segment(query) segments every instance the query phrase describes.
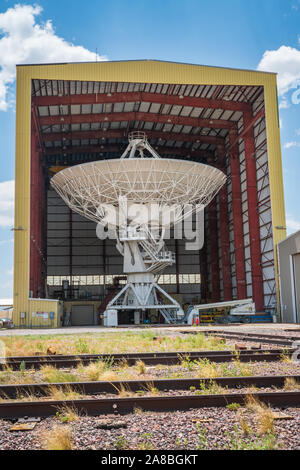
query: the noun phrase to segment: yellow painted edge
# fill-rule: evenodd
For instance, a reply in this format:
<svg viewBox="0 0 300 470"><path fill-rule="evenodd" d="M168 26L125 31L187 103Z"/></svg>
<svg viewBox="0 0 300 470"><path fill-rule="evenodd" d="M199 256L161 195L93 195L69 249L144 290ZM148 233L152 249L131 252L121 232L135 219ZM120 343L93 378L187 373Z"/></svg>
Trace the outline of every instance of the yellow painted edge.
<svg viewBox="0 0 300 470"><path fill-rule="evenodd" d="M278 261L277 244L286 237L286 221L284 197L282 162L280 135L280 128L278 110L276 76L274 76L265 87L264 91L265 95L265 105L268 155L269 178L272 220L273 242L274 255L275 277L277 296L277 310L280 315L281 313L280 299L279 270Z"/></svg>
<svg viewBox="0 0 300 470"><path fill-rule="evenodd" d="M274 80L275 74L253 71L222 68L166 62L150 61L134 61L104 62L59 64L47 65L17 66L18 70L21 70L27 77L39 79L59 80L125 82L154 83L191 84L208 84L265 85L267 80Z"/></svg>
<svg viewBox="0 0 300 470"><path fill-rule="evenodd" d="M30 252L30 151L31 125L30 120L31 98L31 91L30 80L28 76L28 72L24 73L24 69L19 68L17 71L16 102L16 136L15 159L15 219L14 226L15 230L14 257L14 284L13 299L14 303L13 320L17 327L20 323L20 312L28 312L29 282Z"/></svg>

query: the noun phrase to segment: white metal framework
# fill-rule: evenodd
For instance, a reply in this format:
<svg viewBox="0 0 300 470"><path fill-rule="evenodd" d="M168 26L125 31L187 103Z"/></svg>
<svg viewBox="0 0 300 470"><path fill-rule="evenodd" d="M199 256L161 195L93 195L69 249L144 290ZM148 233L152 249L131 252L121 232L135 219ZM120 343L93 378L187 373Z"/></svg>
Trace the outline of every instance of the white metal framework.
<svg viewBox="0 0 300 470"><path fill-rule="evenodd" d="M165 229L207 205L214 197L226 181L225 175L219 170L213 167L199 163L167 158L162 160L148 142L145 133L133 132L129 137L129 144L120 159L98 161L70 167L59 172L51 180L52 185L71 209L89 219L108 226L116 231L117 239L117 248L124 258L123 270L127 275L127 283L109 303L107 309L143 311L157 308L168 322L175 321L183 315L180 305L157 284L157 278L166 266L172 265L175 261L174 253L166 250L164 239ZM133 217L128 216L132 207L138 210Z"/></svg>

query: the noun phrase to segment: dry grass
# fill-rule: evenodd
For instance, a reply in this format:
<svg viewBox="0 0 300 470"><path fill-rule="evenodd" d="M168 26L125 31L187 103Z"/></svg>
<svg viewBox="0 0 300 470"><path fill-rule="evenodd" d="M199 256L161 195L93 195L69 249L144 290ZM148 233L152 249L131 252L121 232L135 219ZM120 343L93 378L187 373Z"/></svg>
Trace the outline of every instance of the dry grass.
<svg viewBox="0 0 300 470"><path fill-rule="evenodd" d="M125 385L121 383L119 388L116 385L112 384L115 389L116 389L118 394L120 398L130 397L133 396L133 392L131 391L129 386L126 387Z"/></svg>
<svg viewBox="0 0 300 470"><path fill-rule="evenodd" d="M51 365L43 365L39 371L32 370L26 370L26 372L15 371L8 369L4 371L0 371L0 384L25 384L45 382L49 384L90 381L107 381L109 382L123 380L137 380L141 378L151 381L157 378L157 370L161 371L158 378L183 378L187 376L198 378L212 378L224 376L236 376L253 375L251 371L242 364L240 368L235 362L227 364L217 364L206 359L197 361L193 361L185 357L180 370L177 366L167 366L161 365L147 369L143 361L139 361L133 366L128 366L127 362L118 363L115 367L103 361L98 361L84 366L81 362L74 368L68 370L62 369L57 369Z"/></svg>
<svg viewBox="0 0 300 470"><path fill-rule="evenodd" d="M75 422L79 420L80 416L75 408L69 406L63 405L65 406L60 407L57 412L56 415L59 420L63 423Z"/></svg>
<svg viewBox="0 0 300 470"><path fill-rule="evenodd" d="M125 370L129 368L129 365L127 359L123 358L119 361L118 362L118 370Z"/></svg>
<svg viewBox="0 0 300 470"><path fill-rule="evenodd" d="M119 376L117 372L110 370L105 370L102 375L101 380L105 381L109 381L109 382L118 380L119 378Z"/></svg>
<svg viewBox="0 0 300 470"><path fill-rule="evenodd" d="M284 349L283 347L283 351L281 355L280 354L280 358L281 362L288 363L292 363L293 361L291 356L289 356L288 352L284 350Z"/></svg>
<svg viewBox="0 0 300 470"><path fill-rule="evenodd" d="M238 359L237 359L233 361L233 365L232 370L236 375L243 376L252 376L253 374L253 372L251 368L247 363L243 363Z"/></svg>
<svg viewBox="0 0 300 470"><path fill-rule="evenodd" d="M248 391L249 395L251 395L259 390L260 389L253 384L252 384L248 387Z"/></svg>
<svg viewBox="0 0 300 470"><path fill-rule="evenodd" d="M64 389L53 386L49 386L47 396L51 399L56 401L60 401L71 400L82 398L82 394L81 394L77 391L72 390L71 386L64 387Z"/></svg>
<svg viewBox="0 0 300 470"><path fill-rule="evenodd" d="M271 408L263 403L262 403L256 398L252 395L249 395L246 400L246 409L254 413L255 413L256 423L258 428L258 432L260 435L268 433L274 433L274 422L275 416Z"/></svg>
<svg viewBox="0 0 300 470"><path fill-rule="evenodd" d="M242 415L240 415L239 418L239 422L242 432L244 436L248 436L252 434L253 432L253 431L246 417Z"/></svg>
<svg viewBox="0 0 300 470"><path fill-rule="evenodd" d="M222 363L218 364L213 362L206 358L205 358L195 361L196 367L196 377L206 378L225 377L252 376L253 372L250 366L246 364L240 362L239 359L236 359L230 363Z"/></svg>
<svg viewBox="0 0 300 470"><path fill-rule="evenodd" d="M30 374L25 374L21 373L18 371L1 371L0 374L0 384L18 384L23 383L23 384L32 382Z"/></svg>
<svg viewBox="0 0 300 470"><path fill-rule="evenodd" d="M102 380L102 378L106 368L106 364L102 361L98 361L98 362L91 363L87 366L83 367L81 365L78 369L84 376L89 381L97 381Z"/></svg>
<svg viewBox="0 0 300 470"><path fill-rule="evenodd" d="M135 365L136 371L137 369L138 374L143 375L146 373L146 367L145 363L141 360L138 360Z"/></svg>
<svg viewBox="0 0 300 470"><path fill-rule="evenodd" d="M251 412L255 413L261 410L261 408L265 406L265 405L260 402L256 397L251 394L249 394L246 398L245 405L247 410L251 411Z"/></svg>
<svg viewBox="0 0 300 470"><path fill-rule="evenodd" d="M146 331L140 332L129 332L85 334L69 335L47 335L11 336L2 338L6 347L7 356L20 356L40 354L46 354L48 349L55 350L57 354L110 354L126 352L148 352L194 350L213 349L220 350L233 348L219 338L211 337L207 337L201 332L194 335L176 336L161 336L158 340L152 332Z"/></svg>
<svg viewBox="0 0 300 470"><path fill-rule="evenodd" d="M222 394L226 393L226 389L216 383L214 380L210 379L208 383L207 384L205 380L200 380L200 385L199 389L195 390L195 395L212 394Z"/></svg>
<svg viewBox="0 0 300 470"><path fill-rule="evenodd" d="M43 380L46 382L50 383L71 382L75 382L79 379L78 378L74 373L66 372L56 368L50 365L43 365L45 366L41 366L40 371L42 375Z"/></svg>
<svg viewBox="0 0 300 470"><path fill-rule="evenodd" d="M159 390L155 387L153 382L150 381L145 384L145 391L149 393L154 396L159 394Z"/></svg>
<svg viewBox="0 0 300 470"><path fill-rule="evenodd" d="M216 363L212 362L205 358L197 361L196 360L197 374L196 374L198 377L213 378L220 376L220 369Z"/></svg>
<svg viewBox="0 0 300 470"><path fill-rule="evenodd" d="M143 410L141 408L137 407L135 407L134 410L134 414L139 414L137 415L143 414Z"/></svg>
<svg viewBox="0 0 300 470"><path fill-rule="evenodd" d="M43 433L42 438L42 447L46 450L74 450L74 436L70 426L56 425L49 431Z"/></svg>
<svg viewBox="0 0 300 470"><path fill-rule="evenodd" d="M35 402L39 400L39 397L38 397L29 391L30 392L23 393L17 392L16 399L16 401Z"/></svg>
<svg viewBox="0 0 300 470"><path fill-rule="evenodd" d="M0 402L11 401L34 402L47 399L58 401L62 401L79 399L83 397L83 392L82 394L77 391L72 390L70 386L65 387L64 389L54 386L50 385L47 390L47 394L45 398L45 396L38 396L30 391L22 393L18 390L16 396L13 400L4 394L0 395Z"/></svg>
<svg viewBox="0 0 300 470"><path fill-rule="evenodd" d="M270 408L266 408L259 413L259 429L258 427L259 434L274 433L274 414Z"/></svg>
<svg viewBox="0 0 300 470"><path fill-rule="evenodd" d="M300 390L300 384L292 377L288 377L290 378L286 378L284 383L284 387L283 387L285 391L293 391Z"/></svg>

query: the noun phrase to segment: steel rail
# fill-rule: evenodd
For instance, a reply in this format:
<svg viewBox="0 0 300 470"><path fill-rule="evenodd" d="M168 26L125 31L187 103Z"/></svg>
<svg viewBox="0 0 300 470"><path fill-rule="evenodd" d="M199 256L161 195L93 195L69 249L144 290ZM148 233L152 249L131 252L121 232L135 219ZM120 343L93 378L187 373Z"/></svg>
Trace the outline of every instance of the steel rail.
<svg viewBox="0 0 300 470"><path fill-rule="evenodd" d="M271 340L259 337L252 337L250 338L246 336L242 336L242 335L238 337L228 334L220 334L219 336L220 338L229 339L234 339L249 342L261 343L275 345L282 346L291 347L293 343L293 341L275 340Z"/></svg>
<svg viewBox="0 0 300 470"><path fill-rule="evenodd" d="M231 351L211 351L189 352L155 353L103 355L56 356L43 356L21 357L8 357L5 363L0 364L0 370L9 367L16 371L21 368L28 369L32 368L37 369L44 365L52 365L59 368L69 368L78 366L78 364L87 364L101 360L105 361L109 361L114 364L126 361L128 365L134 365L138 361L142 361L147 365L152 365L163 364L170 365L179 363L185 358L192 360L208 359L213 362L226 362L238 359L242 362L248 362L252 360L259 361L276 361L281 359L283 354L290 356L294 351L293 349L287 350L277 349L279 350L253 350Z"/></svg>
<svg viewBox="0 0 300 470"><path fill-rule="evenodd" d="M249 394L243 393L227 393L229 394L213 395L164 396L146 397L114 398L69 400L61 401L55 400L51 401L21 402L10 402L0 403L0 418L5 419L10 419L22 417L41 417L54 416L62 407L71 407L81 414L95 416L103 414L122 413L132 413L136 409L140 409L144 411L172 411L183 410L206 407L223 407L232 403L244 404L249 396ZM256 392L250 393L253 397L264 403L275 406L300 406L300 392L283 392Z"/></svg>
<svg viewBox="0 0 300 470"><path fill-rule="evenodd" d="M295 340L300 339L299 336L290 336L290 337L282 335L276 335L260 333L242 332L241 330L240 332L234 331L225 331L211 330L206 332L211 333L218 335L221 333L222 334L229 334L237 336L244 335L242 336L253 337L259 337L269 339L276 339L291 340Z"/></svg>
<svg viewBox="0 0 300 470"><path fill-rule="evenodd" d="M300 337L289 337L291 338L281 336L246 333L242 332L236 332L210 331L203 333L207 336L211 336L211 335L226 339L226 338L231 339L237 339L245 341L253 342L257 342L276 345L287 346L287 347L292 346L293 341L300 340Z"/></svg>
<svg viewBox="0 0 300 470"><path fill-rule="evenodd" d="M140 353L136 352L132 353L108 353L68 355L58 354L54 355L21 356L8 356L6 360L17 361L37 361L44 360L46 361L60 359L58 360L77 359L91 359L100 360L98 359L108 360L112 358L121 359L139 358L141 359L149 357L168 357L177 355L190 357L202 355L211 355L236 354L236 350L202 350L198 351L182 351L144 352ZM271 351L275 353L281 353L285 351L281 348L277 349L268 350L259 350L261 353L268 353ZM242 350L238 354L256 354L258 350Z"/></svg>
<svg viewBox="0 0 300 470"><path fill-rule="evenodd" d="M233 377L226 377L206 378L208 377L173 379L159 379L137 380L112 381L70 382L48 383L18 384L8 384L0 386L0 397L7 399L15 399L22 395L33 395L39 397L44 396L48 396L52 388L63 390L70 390L85 394L98 394L103 393L118 394L120 390L125 390L133 392L142 391L147 391L150 385L158 390L164 391L167 390L184 390L203 385L206 387L213 383L222 387L235 388L251 386L262 387L280 387L284 386L286 379L293 379L300 384L300 375L280 375L278 376L255 376Z"/></svg>
<svg viewBox="0 0 300 470"><path fill-rule="evenodd" d="M167 357L177 355L187 356L191 357L193 356L197 356L201 354L207 354L213 355L226 353L230 353L235 352L232 350L203 350L199 351L174 351L152 352L144 352L140 353L136 352L132 353L109 353L89 354L67 355L59 354L55 355L51 355L23 356L8 356L6 360L19 361L35 361L46 360L44 361L60 359L61 360L74 359L72 358L81 359L93 359L98 360L99 358L104 360L108 360L112 358L119 359L141 358L141 359L149 357ZM282 350L277 349L277 352Z"/></svg>
<svg viewBox="0 0 300 470"><path fill-rule="evenodd" d="M273 339L282 339L289 340L287 339L295 340L300 338L296 336L290 336L290 337L282 335L276 335L260 333L243 332L229 331L225 331L221 333L228 334L239 335L243 335L251 337L259 337ZM215 333L213 334L217 334L217 330L211 330Z"/></svg>

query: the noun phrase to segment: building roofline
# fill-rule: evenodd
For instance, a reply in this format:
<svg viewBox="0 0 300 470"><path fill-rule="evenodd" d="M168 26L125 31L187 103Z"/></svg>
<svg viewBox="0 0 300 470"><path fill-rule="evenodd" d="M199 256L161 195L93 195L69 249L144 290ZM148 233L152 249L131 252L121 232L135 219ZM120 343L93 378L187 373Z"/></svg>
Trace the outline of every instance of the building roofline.
<svg viewBox="0 0 300 470"><path fill-rule="evenodd" d="M278 241L278 245L282 244L288 240L289 239L300 235L300 230L299 230L295 232L294 232L286 237L282 240L279 243Z"/></svg>
<svg viewBox="0 0 300 470"><path fill-rule="evenodd" d="M181 65L187 65L191 66L218 69L223 69L228 70L249 72L253 73L264 74L277 75L276 72L263 71L250 69L244 69L231 67L217 66L198 64L181 62L164 60L152 59L132 59L128 60L117 60L109 61L105 60L101 61L81 62L70 62L48 63L24 64L16 64L16 67L29 67L39 66L37 67L46 66L50 66L67 65L101 63L117 63L140 62L154 62L167 63Z"/></svg>

